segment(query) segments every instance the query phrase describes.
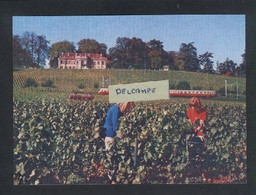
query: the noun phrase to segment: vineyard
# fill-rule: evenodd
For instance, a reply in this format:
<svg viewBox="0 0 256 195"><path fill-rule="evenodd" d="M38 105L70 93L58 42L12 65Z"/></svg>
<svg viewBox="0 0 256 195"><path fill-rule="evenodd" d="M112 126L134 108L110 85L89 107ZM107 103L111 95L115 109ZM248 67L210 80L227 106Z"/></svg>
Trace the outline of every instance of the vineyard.
<svg viewBox="0 0 256 195"><path fill-rule="evenodd" d="M125 134L124 138L115 137L116 146L115 164L118 168L116 181L120 184L157 184L198 183L246 183L247 179L246 128L246 109L244 105L217 106L209 105L205 106L208 116L206 123L207 128L206 145L202 150L200 156L194 159L190 158L186 143L186 138L192 128L186 118L187 103L159 102L137 103L133 110L121 118L120 128ZM14 152L14 184L107 184L107 174L106 153L103 140L99 136L99 127L103 121L110 104L106 101L63 101L38 99L37 101L14 100L13 104ZM135 139L138 139L138 153L136 166L134 166L134 155Z"/></svg>
<svg viewBox="0 0 256 195"><path fill-rule="evenodd" d="M13 71L13 98L14 184L108 184L108 166L117 166L117 184L143 184L212 183L247 183L246 118L246 109L244 100L236 101L224 99L202 100L208 115L207 121L206 144L200 149L200 155L193 158L193 150L187 143L188 136L193 129L186 118L186 110L188 106L188 98L174 98L165 101L137 102L135 108L120 119L120 130L125 134L124 138L115 137L114 165L109 165L103 139L99 135L99 130L104 120L107 110L111 106L108 102L108 97L96 95L101 85L101 76L111 78L112 84L125 84L129 83L169 79L170 86L176 85L181 81L187 81L191 87L199 87L206 89L218 90L223 88L225 79L230 83L239 82L240 94L245 94L245 79L241 78L212 75L191 72L167 71L129 70L61 70L28 69ZM94 100L68 100L70 94L77 90L81 93L94 95ZM31 87L23 87L29 79L33 79L37 85ZM136 162L134 150L137 142L138 148ZM44 85L47 80L52 82L50 86Z"/></svg>

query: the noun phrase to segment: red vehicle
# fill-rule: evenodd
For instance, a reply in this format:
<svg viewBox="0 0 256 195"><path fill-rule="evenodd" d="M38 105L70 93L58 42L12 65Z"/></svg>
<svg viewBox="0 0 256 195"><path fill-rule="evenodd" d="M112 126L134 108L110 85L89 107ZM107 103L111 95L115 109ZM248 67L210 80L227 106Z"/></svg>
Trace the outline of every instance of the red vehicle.
<svg viewBox="0 0 256 195"><path fill-rule="evenodd" d="M216 91L210 90L169 90L169 92L170 96L183 97L205 97L209 98L212 97L216 97Z"/></svg>
<svg viewBox="0 0 256 195"><path fill-rule="evenodd" d="M69 99L74 100L93 100L94 98L94 96L90 94L70 94Z"/></svg>
<svg viewBox="0 0 256 195"><path fill-rule="evenodd" d="M98 94L103 95L109 95L109 91L108 88L101 88L99 92L98 93Z"/></svg>

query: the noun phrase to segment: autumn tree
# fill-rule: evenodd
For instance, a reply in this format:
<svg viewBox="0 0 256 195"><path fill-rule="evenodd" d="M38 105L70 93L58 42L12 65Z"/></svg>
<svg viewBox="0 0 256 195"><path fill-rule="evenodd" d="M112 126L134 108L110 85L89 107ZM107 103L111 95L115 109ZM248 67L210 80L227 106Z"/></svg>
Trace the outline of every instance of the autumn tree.
<svg viewBox="0 0 256 195"><path fill-rule="evenodd" d="M179 52L173 51L169 51L168 53L167 51L167 56L168 60L169 68L173 70L177 70L179 69L177 65L179 63L177 63Z"/></svg>
<svg viewBox="0 0 256 195"><path fill-rule="evenodd" d="M229 58L226 58L226 60L224 62L220 63L217 64L217 72L222 75L234 76L235 74L235 72L237 65L234 61L233 63L233 60L229 60Z"/></svg>
<svg viewBox="0 0 256 195"><path fill-rule="evenodd" d="M64 41L53 43L50 48L49 54L50 58L50 67L53 68L57 68L58 66L58 57L63 53L73 52L77 51L75 49L74 43L64 40Z"/></svg>
<svg viewBox="0 0 256 195"><path fill-rule="evenodd" d="M199 65L201 66L201 69L203 73L208 73L213 74L214 72L213 65L213 61L210 59L213 58L213 53L209 53L208 51L206 52L198 57L199 61Z"/></svg>
<svg viewBox="0 0 256 195"><path fill-rule="evenodd" d="M157 70L162 68L163 66L163 59L160 53L158 53L160 52L156 50L153 50L149 51L150 64L150 68L153 69L157 69Z"/></svg>
<svg viewBox="0 0 256 195"><path fill-rule="evenodd" d="M146 69L148 65L148 49L146 43L144 42L139 38L132 37L134 38L130 39L129 38L128 45L128 57L127 62L132 68L139 69Z"/></svg>
<svg viewBox="0 0 256 195"><path fill-rule="evenodd" d="M152 39L154 40L151 40L147 43L149 51L150 67L152 69L162 69L165 61L165 57L167 57L167 55L163 48L163 42L162 42L158 40Z"/></svg>
<svg viewBox="0 0 256 195"><path fill-rule="evenodd" d="M83 39L81 40L77 43L78 47L78 52L81 53L100 53L104 55L106 55L107 48L106 44L97 42L96 40L92 39Z"/></svg>

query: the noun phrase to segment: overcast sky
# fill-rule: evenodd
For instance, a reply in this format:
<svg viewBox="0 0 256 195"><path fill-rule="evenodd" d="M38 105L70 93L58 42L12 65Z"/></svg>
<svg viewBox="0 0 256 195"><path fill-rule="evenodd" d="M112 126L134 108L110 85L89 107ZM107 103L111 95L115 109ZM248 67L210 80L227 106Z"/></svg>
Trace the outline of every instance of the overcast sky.
<svg viewBox="0 0 256 195"><path fill-rule="evenodd" d="M117 37L126 37L130 38L135 37L140 38L145 42L155 39L162 41L164 46L164 51L179 51L181 43L187 43L194 42L198 55L202 54L207 51L213 53L213 59L214 63L218 62L223 62L227 57L238 64L242 63L242 55L245 51L245 15L136 15L128 16L17 16L13 17L13 34L18 35L22 35L25 31L34 32L38 35L45 35L50 44L61 41L66 40L73 42L77 48L77 42L83 39L94 39L101 43L105 43L108 49L115 46Z"/></svg>

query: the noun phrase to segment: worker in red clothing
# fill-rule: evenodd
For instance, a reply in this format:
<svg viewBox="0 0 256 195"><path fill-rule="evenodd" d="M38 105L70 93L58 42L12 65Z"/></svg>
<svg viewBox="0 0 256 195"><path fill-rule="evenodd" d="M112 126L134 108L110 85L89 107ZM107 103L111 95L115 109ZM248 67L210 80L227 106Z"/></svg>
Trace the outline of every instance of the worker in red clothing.
<svg viewBox="0 0 256 195"><path fill-rule="evenodd" d="M194 127L194 131L195 135L201 139L201 141L204 141L204 134L205 126L205 122L207 115L205 109L203 109L201 103L199 99L195 97L194 97L190 99L189 103L189 107L187 111L187 116L190 122Z"/></svg>

